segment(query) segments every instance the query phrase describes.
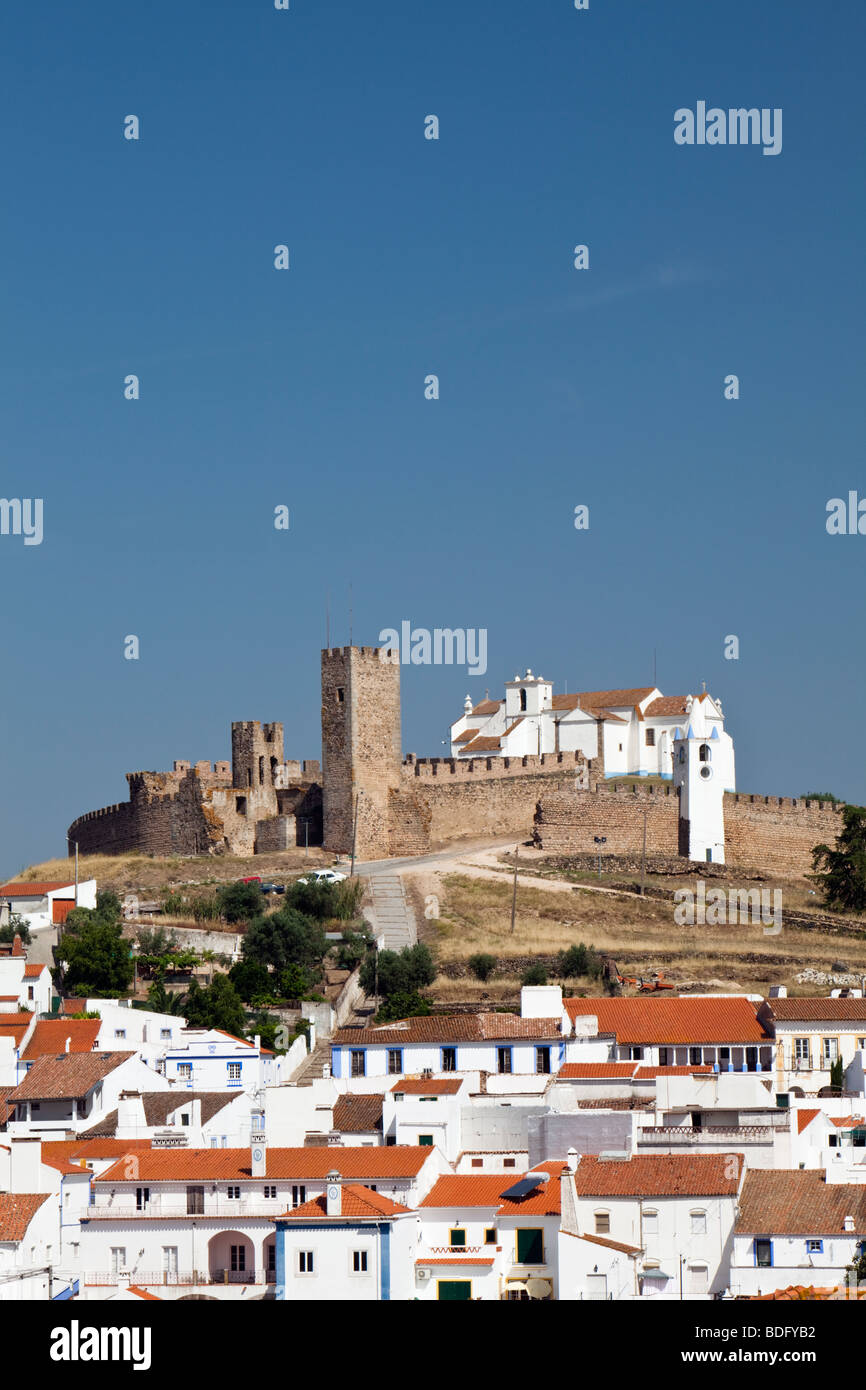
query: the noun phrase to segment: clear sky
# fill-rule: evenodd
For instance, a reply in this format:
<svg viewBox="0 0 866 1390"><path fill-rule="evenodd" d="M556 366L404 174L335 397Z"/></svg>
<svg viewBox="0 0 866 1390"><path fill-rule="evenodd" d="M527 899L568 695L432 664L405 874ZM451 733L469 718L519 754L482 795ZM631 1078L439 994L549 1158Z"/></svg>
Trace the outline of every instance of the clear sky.
<svg viewBox="0 0 866 1390"><path fill-rule="evenodd" d="M329 592L332 642L374 643L386 626L486 628L489 669L403 668L403 750L435 756L468 691L477 699L528 665L569 690L652 684L671 695L706 688L723 700L741 790L790 795L818 789L866 803L863 717L865 536L828 536L826 502L865 489L863 400L864 48L863 0L700 3L689 0L593 0L583 13L568 0L293 0L285 13L266 0L6 1L0 55L4 195L0 212L0 376L3 496L44 499L44 540L0 535L0 637L4 659L0 769L0 870L64 852L66 826L78 813L127 798L126 770L170 768L173 758L227 758L232 719L283 720L288 756L319 757L319 658ZM697 105L783 109L783 147L676 145L673 112ZM123 399L126 374L140 375L140 401ZM290 246L290 270L274 270L274 246ZM573 269L574 245L589 246L589 270ZM726 635L739 636L740 660L723 659ZM123 138L126 115L140 117L140 140ZM440 400L424 400L427 374L440 377ZM723 399L727 374L739 376L740 400ZM124 637L139 637L140 660L124 660ZM290 507L290 530L273 529L277 505ZM574 529L576 505L590 507L589 530ZM439 141L423 138L429 114L440 118Z"/></svg>

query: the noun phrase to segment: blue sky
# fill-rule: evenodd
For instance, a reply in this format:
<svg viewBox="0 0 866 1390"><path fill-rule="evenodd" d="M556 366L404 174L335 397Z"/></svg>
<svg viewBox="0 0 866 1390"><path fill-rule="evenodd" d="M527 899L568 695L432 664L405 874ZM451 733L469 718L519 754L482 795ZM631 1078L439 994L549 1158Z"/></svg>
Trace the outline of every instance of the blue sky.
<svg viewBox="0 0 866 1390"><path fill-rule="evenodd" d="M66 826L80 812L126 798L125 771L229 755L231 719L283 720L288 756L319 756L318 671L329 593L332 643L369 644L388 626L487 628L488 672L404 667L403 749L434 756L467 691L481 697L528 664L570 690L651 684L654 648L665 694L708 688L723 700L742 790L791 795L820 788L866 803L862 710L865 536L828 537L826 501L866 487L863 459L863 123L860 99L866 13L861 3L703 6L691 0L595 0L581 13L566 0L297 1L280 13L267 0L10 3L4 12L0 83L5 193L0 220L0 396L4 426L2 495L44 499L43 544L0 535L0 636L6 660L0 757L2 872L64 851ZM783 108L783 149L676 146L673 111L697 104ZM273 269L275 244L290 246L291 270ZM123 400L127 373L141 377L141 400ZM590 270L572 268L575 244L590 246ZM740 376L740 400L723 399L725 374ZM122 138L127 114L140 116L140 141ZM140 637L140 661L123 659L125 635ZM290 531L273 530L276 505L290 507ZM723 659L725 635L740 637L740 660ZM426 374L440 376L440 400L424 400ZM424 116L439 116L440 140L424 140ZM573 529L578 503L590 506L590 530Z"/></svg>

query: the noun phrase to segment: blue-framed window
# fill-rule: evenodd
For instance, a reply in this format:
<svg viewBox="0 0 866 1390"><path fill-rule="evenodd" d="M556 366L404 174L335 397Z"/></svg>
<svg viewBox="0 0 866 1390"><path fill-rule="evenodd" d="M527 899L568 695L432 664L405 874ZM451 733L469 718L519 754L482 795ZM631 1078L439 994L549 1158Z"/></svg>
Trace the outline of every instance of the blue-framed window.
<svg viewBox="0 0 866 1390"><path fill-rule="evenodd" d="M773 1243L771 1239L767 1238L755 1238L754 1243L754 1256L756 1268L773 1268Z"/></svg>
<svg viewBox="0 0 866 1390"><path fill-rule="evenodd" d="M806 1253L809 1254L823 1253L823 1239L806 1239Z"/></svg>
<svg viewBox="0 0 866 1390"><path fill-rule="evenodd" d="M403 1052L402 1048L389 1048L387 1051L387 1073L390 1075L402 1075L404 1070L403 1063Z"/></svg>
<svg viewBox="0 0 866 1390"><path fill-rule="evenodd" d="M351 1077L362 1077L366 1076L366 1051L362 1049L352 1049L350 1054L351 1062Z"/></svg>

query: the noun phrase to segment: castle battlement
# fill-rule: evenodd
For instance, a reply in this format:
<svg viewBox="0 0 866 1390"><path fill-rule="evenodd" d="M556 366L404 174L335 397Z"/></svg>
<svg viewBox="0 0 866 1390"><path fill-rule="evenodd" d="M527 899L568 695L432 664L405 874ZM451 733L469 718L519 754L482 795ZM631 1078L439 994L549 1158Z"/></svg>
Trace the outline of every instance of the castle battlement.
<svg viewBox="0 0 866 1390"><path fill-rule="evenodd" d="M573 752L527 755L517 758L502 757L478 759L430 758L417 759L413 754L406 757L401 767L401 780L404 784L418 780L431 781L458 781L480 779L492 780L531 774L567 773L589 771L592 764L586 760L580 751Z"/></svg>

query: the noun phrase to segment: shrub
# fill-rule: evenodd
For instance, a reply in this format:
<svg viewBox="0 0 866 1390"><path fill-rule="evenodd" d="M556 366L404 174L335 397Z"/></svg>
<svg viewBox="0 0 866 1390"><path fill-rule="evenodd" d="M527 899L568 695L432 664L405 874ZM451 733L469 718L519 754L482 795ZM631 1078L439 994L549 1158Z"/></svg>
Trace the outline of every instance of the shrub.
<svg viewBox="0 0 866 1390"><path fill-rule="evenodd" d="M182 894L173 890L169 890L163 896L163 900L162 904L164 913L176 916L181 915L185 909L185 901Z"/></svg>
<svg viewBox="0 0 866 1390"><path fill-rule="evenodd" d="M214 898L197 897L190 900L188 908L196 922L218 919L220 915L220 903Z"/></svg>
<svg viewBox="0 0 866 1390"><path fill-rule="evenodd" d="M291 964L308 967L320 965L328 948L323 930L319 924L287 905L268 917L257 917L250 925L244 937L242 948L244 957L266 965L271 964L278 972Z"/></svg>
<svg viewBox="0 0 866 1390"><path fill-rule="evenodd" d="M370 938L362 933L350 933L345 934L336 951L336 963L338 968L352 971L363 961L370 946Z"/></svg>
<svg viewBox="0 0 866 1390"><path fill-rule="evenodd" d="M422 997L418 990L397 992L386 998L377 1014L377 1022L388 1022L410 1017L427 1016L432 1012L429 1003Z"/></svg>
<svg viewBox="0 0 866 1390"><path fill-rule="evenodd" d="M485 982L492 976L497 964L496 956L486 953L476 953L469 958L468 964L474 975L480 981Z"/></svg>
<svg viewBox="0 0 866 1390"><path fill-rule="evenodd" d="M559 978L573 978L583 976L594 978L600 977L602 969L602 963L600 955L592 946L588 947L581 943L559 953L556 972Z"/></svg>
<svg viewBox="0 0 866 1390"><path fill-rule="evenodd" d="M376 994L378 973L378 995L384 998L401 993L410 994L434 982L436 971L432 955L427 945L420 944L402 949L401 953L385 950L378 952L378 972L376 951L369 953L361 968L360 982L367 994Z"/></svg>
<svg viewBox="0 0 866 1390"><path fill-rule="evenodd" d="M545 967L541 964L537 962L527 968L523 974L521 980L522 986L542 986L547 984L547 973Z"/></svg>
<svg viewBox="0 0 866 1390"><path fill-rule="evenodd" d="M250 1003L272 996L276 982L272 977L266 966L257 961L243 958L229 969L228 977L243 1002Z"/></svg>
<svg viewBox="0 0 866 1390"><path fill-rule="evenodd" d="M31 944L31 935L28 923L24 917L17 913L11 913L9 922L4 926L0 928L0 943L10 943L14 941L15 934L19 936L23 945Z"/></svg>
<svg viewBox="0 0 866 1390"><path fill-rule="evenodd" d="M248 884L239 882L222 885L217 894L220 912L228 923L248 921L262 910L263 896L259 885L254 883Z"/></svg>

